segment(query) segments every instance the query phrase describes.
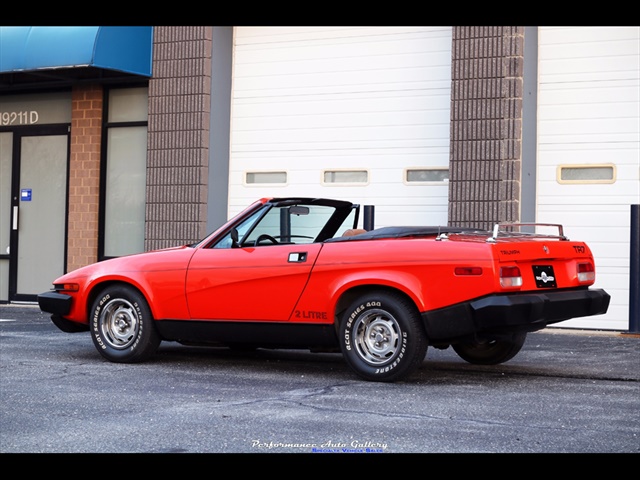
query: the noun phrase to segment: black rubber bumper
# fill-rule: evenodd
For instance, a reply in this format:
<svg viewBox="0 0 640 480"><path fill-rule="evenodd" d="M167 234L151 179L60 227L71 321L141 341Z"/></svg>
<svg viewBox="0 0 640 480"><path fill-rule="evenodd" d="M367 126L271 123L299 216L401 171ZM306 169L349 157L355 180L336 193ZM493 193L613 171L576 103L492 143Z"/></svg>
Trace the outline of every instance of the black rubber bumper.
<svg viewBox="0 0 640 480"><path fill-rule="evenodd" d="M44 312L52 313L51 320L61 331L69 333L84 332L89 330L89 325L70 321L64 318L71 310L72 300L72 296L50 291L38 295L37 298L40 309Z"/></svg>
<svg viewBox="0 0 640 480"><path fill-rule="evenodd" d="M39 306L42 311L62 316L68 315L71 308L71 296L50 291L38 295L37 298Z"/></svg>
<svg viewBox="0 0 640 480"><path fill-rule="evenodd" d="M577 290L559 290L530 293L495 295L484 297L438 310L423 313L422 317L429 340L447 340L464 337L472 334L492 333L496 334L520 331L536 331L548 325L570 319L602 314L607 312L611 296L601 289L581 289Z"/></svg>

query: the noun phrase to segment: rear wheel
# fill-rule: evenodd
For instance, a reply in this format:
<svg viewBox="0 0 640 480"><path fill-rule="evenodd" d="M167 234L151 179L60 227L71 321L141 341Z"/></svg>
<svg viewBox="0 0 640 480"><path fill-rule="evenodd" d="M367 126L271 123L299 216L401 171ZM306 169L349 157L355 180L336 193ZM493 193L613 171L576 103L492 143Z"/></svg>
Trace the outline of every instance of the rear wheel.
<svg viewBox="0 0 640 480"><path fill-rule="evenodd" d="M155 328L149 306L141 293L127 285L114 285L105 289L95 301L92 308L91 323L91 333L94 344L101 355L112 362L127 363L141 362L149 358L157 349L161 341L160 337Z"/></svg>
<svg viewBox="0 0 640 480"><path fill-rule="evenodd" d="M388 382L398 380L410 374L421 364L425 357L427 349L427 339L420 322L420 317L414 305L406 298L397 294L385 292L373 292L361 296L348 307L341 320L339 334L342 353L346 361L356 374L367 380Z"/></svg>
<svg viewBox="0 0 640 480"><path fill-rule="evenodd" d="M451 345L455 352L464 360L472 364L483 365L494 365L506 362L514 357L521 349L526 339L526 333L514 333L510 337L491 340L480 340L472 342L467 342Z"/></svg>

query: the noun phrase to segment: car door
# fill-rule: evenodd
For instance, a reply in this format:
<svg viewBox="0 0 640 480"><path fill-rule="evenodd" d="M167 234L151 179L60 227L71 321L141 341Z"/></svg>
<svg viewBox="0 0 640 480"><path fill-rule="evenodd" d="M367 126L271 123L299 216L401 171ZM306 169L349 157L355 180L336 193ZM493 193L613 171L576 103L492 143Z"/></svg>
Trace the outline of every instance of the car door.
<svg viewBox="0 0 640 480"><path fill-rule="evenodd" d="M186 280L186 294L191 318L201 320L264 321L288 321L294 307L306 284L313 265L322 247L321 243L266 245L235 248L203 248L196 251L190 263Z"/></svg>

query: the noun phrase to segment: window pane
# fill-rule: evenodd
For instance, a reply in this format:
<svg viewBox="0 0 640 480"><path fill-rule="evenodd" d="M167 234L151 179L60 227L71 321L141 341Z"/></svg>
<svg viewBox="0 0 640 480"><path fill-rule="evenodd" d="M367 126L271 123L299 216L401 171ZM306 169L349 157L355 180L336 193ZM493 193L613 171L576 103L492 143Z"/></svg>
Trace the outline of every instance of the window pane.
<svg viewBox="0 0 640 480"><path fill-rule="evenodd" d="M368 183L368 172L365 170L358 170L348 171L337 170L333 171L324 171L324 183L332 184L339 183Z"/></svg>
<svg viewBox="0 0 640 480"><path fill-rule="evenodd" d="M605 165L598 165L594 166L560 166L560 177L559 179L561 183L612 183L615 181L614 170L613 166Z"/></svg>
<svg viewBox="0 0 640 480"><path fill-rule="evenodd" d="M0 255L10 254L8 250L10 241L11 215L11 179L12 157L12 148L13 134L9 132L0 132ZM4 301L8 299L9 259L0 259L0 300Z"/></svg>
<svg viewBox="0 0 640 480"><path fill-rule="evenodd" d="M279 184L286 183L287 179L287 176L286 172L247 172L245 176L245 180L246 184L272 184L277 183Z"/></svg>
<svg viewBox="0 0 640 480"><path fill-rule="evenodd" d="M410 183L413 182L445 182L449 180L449 173L448 169L408 169L406 172L406 182Z"/></svg>
<svg viewBox="0 0 640 480"><path fill-rule="evenodd" d="M9 132L2 132L0 135L0 254L8 254L6 250L9 246L10 239L11 199L11 191L12 153L13 134Z"/></svg>
<svg viewBox="0 0 640 480"><path fill-rule="evenodd" d="M109 91L109 100L108 123L121 122L147 121L148 117L148 87L142 87L140 88L114 89Z"/></svg>
<svg viewBox="0 0 640 480"><path fill-rule="evenodd" d="M305 206L297 210L292 206L272 208L260 221L258 225L250 232L247 238L243 238L243 243L253 245L261 235L265 234L275 238L280 243L308 244L313 242L327 222L329 218L336 210L332 207L313 205ZM272 243L266 242L260 245L269 245Z"/></svg>
<svg viewBox="0 0 640 480"><path fill-rule="evenodd" d="M259 210L248 218L243 221L236 229L238 234L238 240L242 241L250 227L252 227L258 218L262 215L263 211ZM233 245L233 241L231 237L231 233L226 235L213 246L213 248L232 248Z"/></svg>
<svg viewBox="0 0 640 480"><path fill-rule="evenodd" d="M105 256L120 256L144 251L145 201L146 179L147 127L124 127L122 128L109 128L108 135L106 192L105 197Z"/></svg>

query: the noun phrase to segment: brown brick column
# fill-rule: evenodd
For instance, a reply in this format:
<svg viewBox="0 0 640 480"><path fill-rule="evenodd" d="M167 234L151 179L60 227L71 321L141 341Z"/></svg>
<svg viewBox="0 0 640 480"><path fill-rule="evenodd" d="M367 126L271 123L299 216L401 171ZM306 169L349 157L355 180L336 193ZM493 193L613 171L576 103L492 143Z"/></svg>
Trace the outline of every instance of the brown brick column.
<svg viewBox="0 0 640 480"><path fill-rule="evenodd" d="M490 229L494 223L501 221L518 221L520 217L520 188L522 125L522 109L524 54L524 27L467 27L453 27L452 52L451 132L450 151L449 224L453 226L467 226Z"/></svg>
<svg viewBox="0 0 640 480"><path fill-rule="evenodd" d="M103 88L99 85L74 86L72 93L72 109L69 176L69 203L67 253L67 272L97 261L99 188L100 174L100 155L103 103Z"/></svg>
<svg viewBox="0 0 640 480"><path fill-rule="evenodd" d="M158 26L154 28L153 73L149 86L148 148L147 169L147 201L145 235L145 250L168 247L193 242L200 239L206 234L207 210L211 73L212 27L192 26Z"/></svg>

